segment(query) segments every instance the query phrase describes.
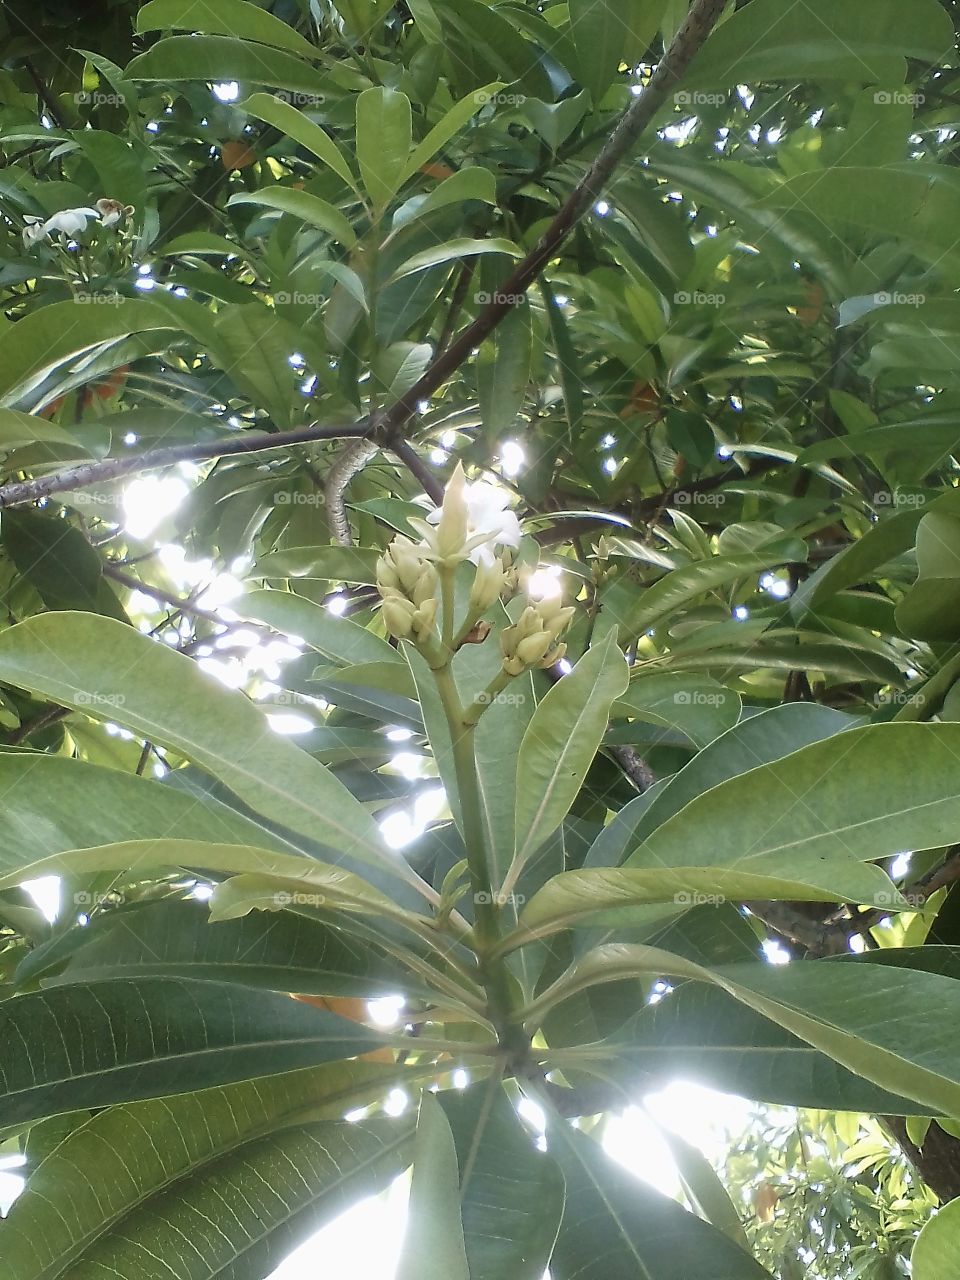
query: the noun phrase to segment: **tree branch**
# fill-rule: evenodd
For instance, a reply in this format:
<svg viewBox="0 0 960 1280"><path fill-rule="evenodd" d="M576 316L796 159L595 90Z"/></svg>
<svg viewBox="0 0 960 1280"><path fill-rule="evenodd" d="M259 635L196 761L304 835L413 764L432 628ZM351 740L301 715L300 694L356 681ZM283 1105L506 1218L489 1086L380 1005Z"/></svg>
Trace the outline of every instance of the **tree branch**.
<svg viewBox="0 0 960 1280"><path fill-rule="evenodd" d="M30 503L51 495L110 481L133 473L166 467L184 461L200 461L279 449L294 445L341 439L365 437L370 429L366 423L337 427L304 427L285 432L238 434L236 438L217 442L166 447L129 456L82 464L48 476L0 485L0 509Z"/></svg>

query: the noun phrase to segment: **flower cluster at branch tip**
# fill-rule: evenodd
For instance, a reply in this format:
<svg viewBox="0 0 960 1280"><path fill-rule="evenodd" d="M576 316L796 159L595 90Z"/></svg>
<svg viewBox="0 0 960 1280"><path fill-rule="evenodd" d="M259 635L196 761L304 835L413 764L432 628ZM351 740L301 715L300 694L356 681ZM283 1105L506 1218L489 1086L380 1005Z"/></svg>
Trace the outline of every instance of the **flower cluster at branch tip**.
<svg viewBox="0 0 960 1280"><path fill-rule="evenodd" d="M452 609L454 600L445 598L440 579L445 574L447 583L458 566L468 560L476 565L466 610L458 631L450 618L442 629L448 650L467 642L482 643L491 627L480 619L500 597L513 594L518 585L518 570L512 551L520 546L521 532L516 515L507 509L508 495L491 484L467 482L459 463L445 490L443 504L424 519L410 518L410 523L424 536L418 544L403 535L397 535L377 564L377 586L383 602L382 613L386 629L397 638L412 639L440 663L447 661L433 631L442 607ZM517 622L500 633L504 674L514 677L529 667L548 667L561 659L566 649L558 638L576 612L564 606L558 596L528 602Z"/></svg>
<svg viewBox="0 0 960 1280"><path fill-rule="evenodd" d="M559 597L547 597L526 606L516 624L502 631L500 639L504 670L510 675L520 675L526 667L549 668L559 661L566 653L566 645L559 641L559 637L575 614L574 607L564 607Z"/></svg>
<svg viewBox="0 0 960 1280"><path fill-rule="evenodd" d="M83 233L89 220L95 220L106 228L114 227L134 212L134 207L105 197L98 200L95 208L81 207L62 210L45 219L34 215L26 215L24 219L25 225L22 234L25 247L29 248L40 241L49 241L54 233L60 233L69 239Z"/></svg>

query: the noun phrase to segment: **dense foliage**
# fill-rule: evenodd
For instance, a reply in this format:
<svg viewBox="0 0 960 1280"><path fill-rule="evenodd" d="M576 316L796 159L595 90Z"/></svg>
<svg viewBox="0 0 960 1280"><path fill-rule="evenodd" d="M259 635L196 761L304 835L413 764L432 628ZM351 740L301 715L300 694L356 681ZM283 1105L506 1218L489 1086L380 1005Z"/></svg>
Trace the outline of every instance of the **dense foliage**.
<svg viewBox="0 0 960 1280"><path fill-rule="evenodd" d="M960 1270L960 1209L960 1160L953 1147L960 1109L960 494L960 92L954 5L887 0L650 0L120 0L78 9L62 0L0 3L0 582L6 614L0 638L0 1138L26 1154L27 1187L0 1228L1 1269L17 1279L263 1280L301 1238L412 1166L411 1209L398 1280L620 1280L795 1278L818 1257L838 1276L886 1280L910 1268L917 1280L939 1280ZM659 1195L606 1158L591 1119L678 1075L769 1104L882 1119L830 1119L731 1156L722 1181L694 1150L681 1159L689 1209ZM52 924L21 885L55 874L64 907ZM367 1001L403 996L400 1025L377 1025ZM542 1141L515 1110L522 1094L544 1109ZM157 526L146 506L180 491L184 500ZM418 1104L390 1117L382 1101L399 1088ZM791 962L767 963L774 938Z"/></svg>

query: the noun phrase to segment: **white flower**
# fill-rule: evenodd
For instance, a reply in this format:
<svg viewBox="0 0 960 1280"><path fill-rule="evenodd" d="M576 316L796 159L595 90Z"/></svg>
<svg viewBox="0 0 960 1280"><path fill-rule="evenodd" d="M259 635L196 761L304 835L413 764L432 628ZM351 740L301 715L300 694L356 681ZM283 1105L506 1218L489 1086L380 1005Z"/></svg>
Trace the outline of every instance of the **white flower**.
<svg viewBox="0 0 960 1280"><path fill-rule="evenodd" d="M44 225L44 232L49 235L52 231L59 231L68 237L72 237L83 232L89 219L97 219L99 215L97 210L85 207L79 207L60 211L49 218Z"/></svg>
<svg viewBox="0 0 960 1280"><path fill-rule="evenodd" d="M43 218L30 215L25 215L25 225L22 235L24 246L28 249L38 242L47 238Z"/></svg>
<svg viewBox="0 0 960 1280"><path fill-rule="evenodd" d="M428 513L427 524L439 526L453 494L458 508L461 503L466 506L466 532L463 542L463 550L475 564L491 564L494 558L494 548L498 546L519 547L522 533L514 511L506 510L510 495L499 487L483 481L468 484L464 479L459 465L447 489L444 506Z"/></svg>

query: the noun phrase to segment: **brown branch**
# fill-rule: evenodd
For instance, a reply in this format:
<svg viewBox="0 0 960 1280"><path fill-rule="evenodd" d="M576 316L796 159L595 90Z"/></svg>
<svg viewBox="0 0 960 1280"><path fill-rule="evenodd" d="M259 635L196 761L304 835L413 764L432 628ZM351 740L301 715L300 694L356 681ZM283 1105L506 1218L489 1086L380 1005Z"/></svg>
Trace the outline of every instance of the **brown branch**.
<svg viewBox="0 0 960 1280"><path fill-rule="evenodd" d="M401 437L397 437L390 444L390 449L422 485L424 491L437 506L442 505L444 490L443 485L411 445Z"/></svg>
<svg viewBox="0 0 960 1280"><path fill-rule="evenodd" d="M518 265L473 322L439 355L416 383L384 413L379 424L391 446L399 431L416 415L419 402L434 393L472 354L474 349L492 333L510 311L520 303L528 288L539 276L605 188L610 179L669 96L716 23L725 7L725 0L695 0L684 21L644 89L620 119L609 138L532 251Z"/></svg>
<svg viewBox="0 0 960 1280"><path fill-rule="evenodd" d="M35 86L41 107L41 116L44 110L55 125L61 129L67 128L58 104L51 94L49 89L33 63L30 59L24 59L24 65Z"/></svg>
<svg viewBox="0 0 960 1280"><path fill-rule="evenodd" d="M54 494L105 482L138 472L166 467L185 461L201 461L285 448L289 446L324 441L363 437L369 432L366 424L336 427L304 427L285 432L267 433L240 433L236 438L217 442L167 447L129 456L82 464L48 476L0 485L0 509L30 503Z"/></svg>
<svg viewBox="0 0 960 1280"><path fill-rule="evenodd" d="M309 428L208 445L175 447L135 456L82 465L52 476L0 486L0 508L32 502L39 498L185 460L208 459L330 439L371 437L395 452L414 471L413 450L400 452L401 430L416 415L420 401L430 396L464 363L519 302L605 188L614 173L660 109L717 22L725 6L725 0L695 0L684 21L644 89L627 110L536 246L518 265L483 310L433 362L417 382L384 413L355 426L338 428ZM436 493L435 481L421 469L415 472L428 493Z"/></svg>

